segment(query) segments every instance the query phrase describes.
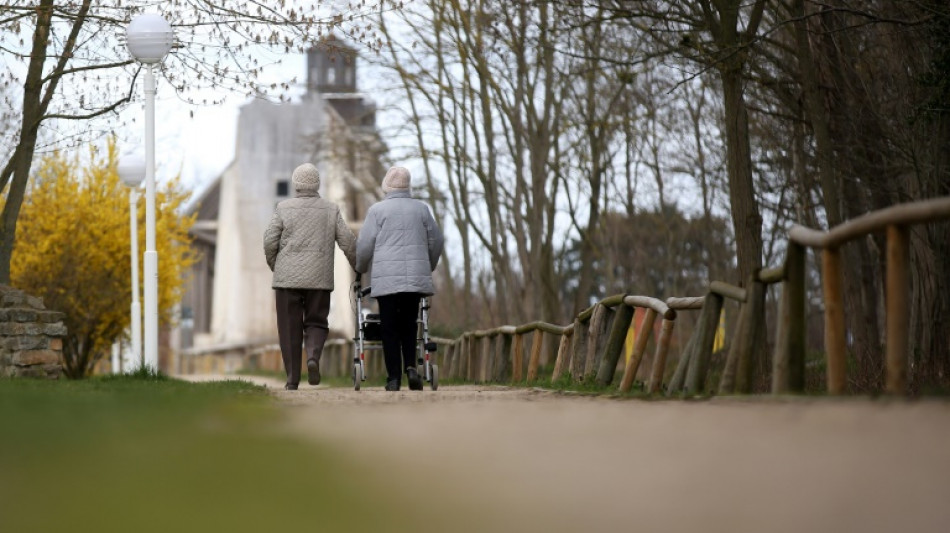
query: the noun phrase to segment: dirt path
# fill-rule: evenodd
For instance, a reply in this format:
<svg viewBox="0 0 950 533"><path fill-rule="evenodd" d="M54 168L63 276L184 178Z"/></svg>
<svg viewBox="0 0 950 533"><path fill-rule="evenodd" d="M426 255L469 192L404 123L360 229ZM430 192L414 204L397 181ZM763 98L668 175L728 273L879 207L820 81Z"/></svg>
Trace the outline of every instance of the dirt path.
<svg viewBox="0 0 950 533"><path fill-rule="evenodd" d="M359 391L302 385L299 391L284 391L276 380L239 376L268 387L288 411L290 432L331 444L358 469L353 474L366 481L368 500L391 488L393 498L412 502L399 522L417 531L567 531L839 532L950 532L950 402L849 399L718 399L707 402L607 400L504 387L444 387L438 391L388 393L377 387ZM191 379L223 379L215 376Z"/></svg>
<svg viewBox="0 0 950 533"><path fill-rule="evenodd" d="M416 502L401 520L416 519L420 531L576 531L833 532L950 532L950 403L854 400L716 400L707 402L608 400L573 397L534 390L478 387L444 387L437 392L328 389L305 387L296 392L274 392L288 407L293 432L334 444L366 468L366 478Z"/></svg>

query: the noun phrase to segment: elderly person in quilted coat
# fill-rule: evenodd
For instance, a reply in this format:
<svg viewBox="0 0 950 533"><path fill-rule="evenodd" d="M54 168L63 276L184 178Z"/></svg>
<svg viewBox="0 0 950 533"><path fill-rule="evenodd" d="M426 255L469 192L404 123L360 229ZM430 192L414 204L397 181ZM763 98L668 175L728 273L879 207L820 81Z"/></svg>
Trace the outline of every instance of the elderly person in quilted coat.
<svg viewBox="0 0 950 533"><path fill-rule="evenodd" d="M443 249L443 236L431 213L428 205L411 197L409 171L402 167L391 167L382 182L385 199L369 208L357 241L356 272L365 273L372 265L372 295L379 303L381 335L387 374L386 390L399 390L404 368L411 390L422 390L422 381L416 370L415 352L417 337L417 317L421 297L435 294L431 272L436 268Z"/></svg>
<svg viewBox="0 0 950 533"><path fill-rule="evenodd" d="M305 343L307 359L308 383L315 385L320 383L319 362L328 333L328 315L330 304L330 294L334 287L334 242L341 248L351 266L355 266L355 236L345 223L337 205L319 196L320 176L313 164L302 164L295 169L291 178L297 197L280 202L264 235L264 250L267 263L273 272L272 286L275 290L278 333L283 362L287 376L286 389L296 390L300 381L301 367L301 343Z"/></svg>

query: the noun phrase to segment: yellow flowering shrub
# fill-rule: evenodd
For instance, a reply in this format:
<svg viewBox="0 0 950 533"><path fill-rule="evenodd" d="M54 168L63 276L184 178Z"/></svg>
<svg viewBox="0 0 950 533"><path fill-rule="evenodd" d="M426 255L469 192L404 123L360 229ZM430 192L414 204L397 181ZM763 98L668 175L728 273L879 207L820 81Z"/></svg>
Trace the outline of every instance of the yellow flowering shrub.
<svg viewBox="0 0 950 533"><path fill-rule="evenodd" d="M117 152L114 140L110 140L103 155L91 148L88 161L55 153L41 158L21 209L11 267L11 285L43 299L47 308L64 312L68 335L63 344L66 375L76 378L87 375L99 359L108 354L112 343L125 335L130 326L131 278L129 190L120 181L117 171ZM183 275L195 260L187 231L194 219L178 212L190 195L176 179L156 187L156 244L159 260L159 310L162 323L169 324L173 306L180 300L183 289ZM145 206L143 185L137 208L139 255L145 251ZM138 262L140 286L143 279L141 255Z"/></svg>

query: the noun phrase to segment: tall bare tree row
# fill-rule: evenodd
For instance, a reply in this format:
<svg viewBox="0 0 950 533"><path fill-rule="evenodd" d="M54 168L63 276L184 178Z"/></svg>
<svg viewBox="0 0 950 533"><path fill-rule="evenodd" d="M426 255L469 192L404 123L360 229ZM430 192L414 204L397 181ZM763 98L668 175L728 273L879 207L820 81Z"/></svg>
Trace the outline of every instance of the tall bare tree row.
<svg viewBox="0 0 950 533"><path fill-rule="evenodd" d="M724 242L729 258L700 253L707 274L741 284L761 266L781 263L787 230L793 222L824 228L896 203L950 194L950 6L937 0L719 1L604 0L581 2L456 0L426 3L397 22L405 32L388 37L406 46L390 58L410 96L427 104L411 112L419 130L418 145L441 163L430 175L456 201L445 211L464 235L466 278L483 279L479 258L490 257L490 280L480 287L497 320L565 318L611 287L635 288L650 269L625 279L616 272L638 269L607 262L635 260L618 246L619 237L655 250L657 241L626 230L648 226L679 243L691 238L677 232L677 216L705 220L713 242ZM950 379L950 234L946 224L933 224L912 231L914 309L912 319L915 360L911 373L916 384ZM855 362L854 388L879 388L883 345L883 235L847 246L848 339ZM674 268L681 263L655 253L647 259ZM729 229L716 225L724 214L732 221ZM658 225L645 214L656 213L667 225ZM681 258L692 254L664 246ZM465 293L478 294L470 282Z"/></svg>
<svg viewBox="0 0 950 533"><path fill-rule="evenodd" d="M650 208L650 197L673 193L703 182L702 207L693 210L712 217L724 158L709 156L670 158L683 152L681 142L710 144L695 135L710 130L710 116L722 108L704 96L696 106L712 113L687 112L669 92L676 89L676 69L659 63L660 58L647 48L648 61L631 54L629 43L639 39L632 25L610 23L611 10L578 2L431 2L402 10L397 16L382 18L382 28L393 47L384 62L396 73L403 90L396 99L419 145L409 153L418 156L432 179L443 186L448 214L458 231L465 256L456 271L464 279L463 298L475 291L492 310L489 321L495 323L530 319L563 320L584 308L605 290L599 269L611 251L605 248L603 215L617 211L632 220L638 209ZM690 90L706 94L707 75L685 82ZM490 260L488 280L471 269L484 257ZM484 318L467 305L469 322ZM636 290L636 279L622 281L630 291Z"/></svg>

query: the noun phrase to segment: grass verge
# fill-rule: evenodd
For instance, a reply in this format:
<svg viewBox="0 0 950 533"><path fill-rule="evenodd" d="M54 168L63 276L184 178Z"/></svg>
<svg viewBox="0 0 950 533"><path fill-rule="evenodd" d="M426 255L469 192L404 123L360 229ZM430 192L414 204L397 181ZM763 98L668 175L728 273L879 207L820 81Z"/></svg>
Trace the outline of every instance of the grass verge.
<svg viewBox="0 0 950 533"><path fill-rule="evenodd" d="M0 380L0 530L12 532L77 532L264 531L274 528L313 531L394 531L390 517L398 512L367 493L367 481L353 465L325 447L291 438L281 429L282 415L263 389L240 381L193 384L152 375L99 378L79 381Z"/></svg>

